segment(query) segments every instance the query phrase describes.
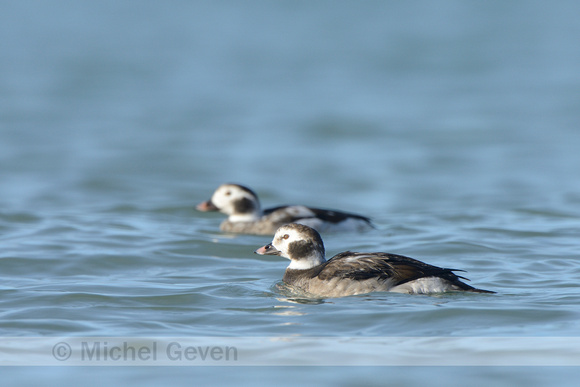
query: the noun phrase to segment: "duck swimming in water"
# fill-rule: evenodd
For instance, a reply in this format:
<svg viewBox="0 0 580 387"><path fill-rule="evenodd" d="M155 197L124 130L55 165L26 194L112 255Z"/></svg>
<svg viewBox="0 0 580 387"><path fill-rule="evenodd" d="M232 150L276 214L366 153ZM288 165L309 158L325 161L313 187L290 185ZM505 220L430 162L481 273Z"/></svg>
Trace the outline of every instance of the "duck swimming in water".
<svg viewBox="0 0 580 387"><path fill-rule="evenodd" d="M459 291L482 293L495 293L490 291L475 288L461 281L464 277L454 274L455 269L437 267L405 256L381 252L369 253L347 251L340 253L328 260L325 259L325 249L319 232L307 226L293 223L280 227L276 232L272 242L256 250L255 253L262 255L277 255L287 258L291 261L284 274L283 282L312 295L320 297L339 297L380 291L415 294L423 294Z"/></svg>
<svg viewBox="0 0 580 387"><path fill-rule="evenodd" d="M227 232L263 235L273 235L280 226L290 223L298 223L310 226L321 232L331 231L362 231L373 227L369 218L360 215L339 211L308 207L300 205L280 206L262 211L258 197L251 189L237 184L224 184L217 188L210 200L198 204L196 208L201 211L219 211L229 216L220 226L221 230Z"/></svg>

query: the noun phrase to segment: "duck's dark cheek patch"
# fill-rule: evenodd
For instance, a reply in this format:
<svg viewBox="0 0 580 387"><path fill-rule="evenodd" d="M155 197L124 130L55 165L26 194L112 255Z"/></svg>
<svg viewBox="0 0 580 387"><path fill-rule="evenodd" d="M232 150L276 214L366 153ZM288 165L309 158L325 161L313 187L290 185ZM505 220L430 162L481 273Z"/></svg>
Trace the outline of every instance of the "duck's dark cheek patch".
<svg viewBox="0 0 580 387"><path fill-rule="evenodd" d="M244 213L253 212L254 208L254 203L250 200L246 198L242 198L241 200L235 202L234 205L235 211L238 213Z"/></svg>
<svg viewBox="0 0 580 387"><path fill-rule="evenodd" d="M314 246L312 242L308 241L298 241L296 242L291 242L288 247L288 251L290 256L294 258L298 258L310 256L314 250Z"/></svg>

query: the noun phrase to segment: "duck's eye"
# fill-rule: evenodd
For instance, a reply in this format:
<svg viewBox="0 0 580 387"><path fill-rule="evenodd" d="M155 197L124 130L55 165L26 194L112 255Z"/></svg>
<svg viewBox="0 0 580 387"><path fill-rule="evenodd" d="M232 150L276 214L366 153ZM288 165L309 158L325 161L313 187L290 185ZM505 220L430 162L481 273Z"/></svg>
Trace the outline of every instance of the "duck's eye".
<svg viewBox="0 0 580 387"><path fill-rule="evenodd" d="M287 239L289 238L289 235L287 234L285 234L282 238L286 240Z"/></svg>
<svg viewBox="0 0 580 387"><path fill-rule="evenodd" d="M226 191L225 194L225 196L230 196L231 195L231 191Z"/></svg>

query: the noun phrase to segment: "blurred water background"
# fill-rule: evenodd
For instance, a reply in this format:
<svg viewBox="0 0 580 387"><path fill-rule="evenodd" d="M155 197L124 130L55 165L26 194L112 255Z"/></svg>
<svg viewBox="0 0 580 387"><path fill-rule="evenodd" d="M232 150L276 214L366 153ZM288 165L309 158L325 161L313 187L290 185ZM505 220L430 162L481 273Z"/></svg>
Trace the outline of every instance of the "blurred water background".
<svg viewBox="0 0 580 387"><path fill-rule="evenodd" d="M580 227L580 5L574 1L362 1L109 1L1 1L0 7L0 335L4 337L53 336L181 336L492 337L579 336ZM255 189L265 206L296 203L358 212L373 217L378 229L366 234L323 234L329 256L344 250L396 252L441 266L465 269L474 286L499 292L495 295L413 296L381 293L312 303L293 303L276 289L288 261L251 253L271 238L220 234L221 215L195 212L195 206L223 182L239 182ZM132 385L236 383L250 386L261 380L282 385L308 382L318 385L412 385L436 380L455 386L474 379L485 385L573 385L580 372L577 367L174 367L57 367L41 368L3 367L3 385L51 383L94 385L115 382Z"/></svg>

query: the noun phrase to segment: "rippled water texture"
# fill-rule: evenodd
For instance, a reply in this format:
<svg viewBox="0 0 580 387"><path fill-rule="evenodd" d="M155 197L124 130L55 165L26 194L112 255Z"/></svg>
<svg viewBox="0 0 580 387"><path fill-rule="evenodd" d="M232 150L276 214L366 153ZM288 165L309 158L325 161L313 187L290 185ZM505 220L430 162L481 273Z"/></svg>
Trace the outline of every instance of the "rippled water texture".
<svg viewBox="0 0 580 387"><path fill-rule="evenodd" d="M135 2L59 2L7 2L0 7L0 328L1 337L328 337L430 337L578 337L580 258L578 247L580 224L580 65L578 4L572 1L402 2ZM271 238L219 233L220 214L196 212L195 205L208 198L219 184L230 181L245 184L256 190L265 206L295 203L357 212L372 217L378 229L362 234L324 234L328 255L344 251L385 251L407 255L436 265L464 270L472 285L498 294L450 294L422 296L383 293L327 300L296 299L279 286L287 260L252 254ZM21 385L38 383L101 385L109 381L130 385L213 383L253 385L259 380L278 384L355 385L415 385L435 379L452 386L475 378L486 385L574 385L579 367L539 367L36 367L2 367L3 385ZM355 359L366 350L363 344L342 356ZM269 351L257 342L255 351Z"/></svg>

